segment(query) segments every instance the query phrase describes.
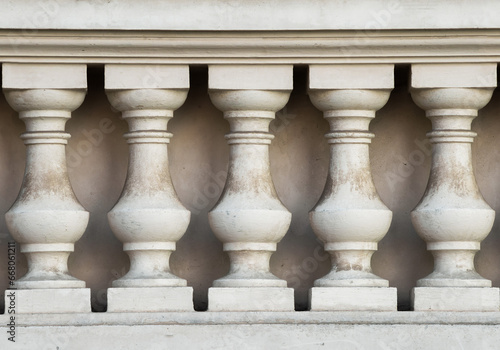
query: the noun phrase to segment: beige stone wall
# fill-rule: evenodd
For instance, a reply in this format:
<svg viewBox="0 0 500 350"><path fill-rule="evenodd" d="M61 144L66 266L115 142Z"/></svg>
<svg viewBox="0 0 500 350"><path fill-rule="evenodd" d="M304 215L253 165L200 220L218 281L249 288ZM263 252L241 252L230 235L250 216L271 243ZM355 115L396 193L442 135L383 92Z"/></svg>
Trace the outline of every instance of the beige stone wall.
<svg viewBox="0 0 500 350"><path fill-rule="evenodd" d="M89 91L85 101L68 123L67 129L72 135L68 150L68 162L73 188L82 205L91 213L89 226L84 236L77 244L69 262L70 271L92 288L92 305L97 312L105 309L105 290L113 280L123 275L128 269L128 258L108 226L106 214L118 199L125 180L127 168L127 146L122 134L128 129L119 114L112 111L103 89L103 68L91 67L89 71ZM375 273L389 280L391 285L398 288L398 301L401 309L409 309L409 294L416 281L432 271L432 257L412 226L409 214L423 195L430 167L430 154L425 135L430 129L430 123L411 99L407 89L408 67L399 67L396 71L396 86L387 105L379 112L371 127L376 136L371 146L371 163L375 185L383 201L394 213L392 226L373 257L373 266ZM191 71L191 88L186 103L176 113L168 128L174 135L169 152L173 183L184 206L192 211L191 223L171 259L171 265L175 273L184 278L193 286L196 310L205 310L207 305L207 290L213 280L226 274L229 267L228 258L208 225L207 213L215 204L222 190L228 162L228 147L223 137L229 128L221 113L211 103L207 93L207 69L194 67ZM306 92L307 69L300 67L295 70L294 90L286 108L279 112L271 130L277 135L271 147L271 166L274 182L280 199L293 214L291 227L271 260L271 269L277 276L287 279L290 287L295 288L296 308L301 311L307 307L307 295L313 281L330 271L330 260L315 237L308 220L308 214L319 198L326 180L329 156L327 144L323 137L329 128L321 113L310 102ZM21 184L24 167L24 145L18 137L25 127L0 95L0 261L6 262L8 234L3 215L13 203ZM472 126L479 135L473 146L473 161L479 187L488 204L495 210L500 209L500 139L496 136L500 128L500 95L496 93ZM489 237L483 242L481 251L476 258L477 269L483 276L492 280L494 286L500 286L500 228L497 220ZM0 291L6 288L7 276L5 264L0 265ZM26 271L26 259L19 257L18 278Z"/></svg>

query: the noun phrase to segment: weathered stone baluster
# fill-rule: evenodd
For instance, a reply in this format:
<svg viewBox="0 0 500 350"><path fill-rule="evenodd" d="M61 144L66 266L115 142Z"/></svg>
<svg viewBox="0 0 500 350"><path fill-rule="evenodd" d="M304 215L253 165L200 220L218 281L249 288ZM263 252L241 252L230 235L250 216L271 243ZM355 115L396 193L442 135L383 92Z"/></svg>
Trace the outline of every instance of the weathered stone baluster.
<svg viewBox="0 0 500 350"><path fill-rule="evenodd" d="M105 68L105 85L108 98L113 107L122 112L122 117L128 122L130 131L124 135L129 145L129 163L127 179L120 199L108 215L110 226L115 234L124 244L124 249L130 257L130 269L128 273L112 283L113 288L108 289L108 311L115 312L138 311L186 311L193 310L192 287L187 287L187 281L171 274L169 262L170 256L175 249L176 243L184 234L190 221L190 212L181 204L173 187L169 170L167 146L172 135L167 132L167 123L173 116L173 111L180 107L186 99L189 86L189 66L109 65Z"/></svg>
<svg viewBox="0 0 500 350"><path fill-rule="evenodd" d="M291 215L278 198L271 178L269 159L269 145L274 136L269 133L269 124L275 117L275 112L284 107L288 100L293 84L292 66L278 66L209 66L209 91L211 99L215 106L224 112L224 117L230 122L230 132L226 137L230 146L230 160L228 177L221 199L209 214L210 225L216 236L223 242L224 250L228 252L231 264L229 274L215 281L213 287L209 289L209 311L273 311L294 310L293 289L287 287L286 281L277 278L269 271L269 260L278 243L287 232L291 219Z"/></svg>
<svg viewBox="0 0 500 350"><path fill-rule="evenodd" d="M7 226L13 237L20 245L20 251L26 255L28 264L28 273L16 282L17 290L16 294L17 304L16 313L33 313L90 312L90 289L84 288L86 283L69 275L67 261L76 241L81 238L88 224L89 214L79 203L74 194L68 177L65 147L71 135L64 132L66 121L70 119L72 111L81 106L86 94L86 65L60 64L3 64L3 89L8 102L19 114L26 126L26 132L21 135L27 148L26 168L23 183L18 198L6 215Z"/></svg>
<svg viewBox="0 0 500 350"><path fill-rule="evenodd" d="M432 130L428 135L433 147L431 172L426 191L423 198L411 214L413 223L418 233L427 243L427 248L434 256L434 272L417 282L417 287L412 292L414 310L485 311L499 311L499 288L491 288L491 281L483 278L475 271L474 256L480 248L480 242L489 234L494 221L495 213L484 200L478 189L474 175L471 158L471 144L476 134L470 130L472 120L477 116L477 112L489 102L496 83L496 64L412 64L411 87L412 98L426 112L426 116L432 121Z"/></svg>
<svg viewBox="0 0 500 350"><path fill-rule="evenodd" d="M332 269L330 273L316 281L310 293L311 310L396 310L397 304L396 288L388 288L389 282L372 273L371 264L371 257L377 249L377 243L387 234L392 218L392 213L381 201L374 186L371 174L369 155L369 145L374 135L368 131L370 122L375 116L375 112L386 104L393 86L393 65L342 65L320 66L312 65L309 71L309 93L311 100L316 107L324 112L324 117L330 122L330 133L326 135L330 146L330 167L326 185L322 197L310 214L310 220L314 231L325 244L325 250L330 253L332 260Z"/></svg>

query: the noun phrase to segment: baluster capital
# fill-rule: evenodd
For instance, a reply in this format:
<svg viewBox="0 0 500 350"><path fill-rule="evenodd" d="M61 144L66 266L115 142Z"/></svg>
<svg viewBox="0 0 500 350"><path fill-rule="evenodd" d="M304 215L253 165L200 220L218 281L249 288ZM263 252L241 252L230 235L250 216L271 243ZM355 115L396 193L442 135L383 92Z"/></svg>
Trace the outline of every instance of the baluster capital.
<svg viewBox="0 0 500 350"><path fill-rule="evenodd" d="M493 91L496 86L496 64L483 63L479 64L412 64L411 73L410 92L415 103L426 112L426 116L432 121L434 130L450 128L451 129L470 129L472 120L477 116L478 110L482 108L490 101Z"/></svg>
<svg viewBox="0 0 500 350"><path fill-rule="evenodd" d="M3 81L2 85L5 96L10 106L19 113L19 117L25 122L27 131L64 130L66 121L71 117L71 113L81 105L85 97L87 88L86 77L86 65L74 64L31 64L3 63L2 68Z"/></svg>
<svg viewBox="0 0 500 350"><path fill-rule="evenodd" d="M151 110L167 110L172 111L178 109L185 101L189 88L189 66L185 65L122 65L108 64L105 69L105 83L106 93L111 104L114 108L121 112L133 111L137 114L141 113L146 114Z"/></svg>
<svg viewBox="0 0 500 350"><path fill-rule="evenodd" d="M315 107L324 112L336 110L337 111L345 111L344 114L348 115L350 111L370 111L370 115L374 117L375 112L381 108L386 104L394 85L394 66L391 64L369 65L361 65L357 64L351 65L311 65L309 68L309 81L308 90L311 100Z"/></svg>
<svg viewBox="0 0 500 350"><path fill-rule="evenodd" d="M229 120L231 132L246 131L258 131L267 132L269 124L274 118L276 112L284 107L288 101L293 85L293 66L289 65L215 65L209 67L209 92L211 100L218 109L224 112L224 117Z"/></svg>

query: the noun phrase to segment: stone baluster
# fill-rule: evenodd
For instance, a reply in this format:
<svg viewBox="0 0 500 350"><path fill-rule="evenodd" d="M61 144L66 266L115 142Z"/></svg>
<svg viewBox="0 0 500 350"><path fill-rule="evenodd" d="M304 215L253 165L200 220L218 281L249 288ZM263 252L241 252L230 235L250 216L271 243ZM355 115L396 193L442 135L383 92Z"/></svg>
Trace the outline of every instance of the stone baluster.
<svg viewBox="0 0 500 350"><path fill-rule="evenodd" d="M393 86L393 65L352 65L310 66L309 77L309 95L314 105L323 112L330 125L330 133L326 134L330 148L330 166L326 185L322 196L318 203L310 213L310 222L315 233L324 243L324 250L330 253L332 260L332 269L330 273L316 281L310 292L310 308L315 311L324 310L397 310L397 294L395 288L388 288L389 282L372 273L371 264L371 257L377 249L377 243L387 234L392 218L392 212L382 203L374 186L371 174L369 154L369 145L374 135L368 131L370 122L375 116L375 112L386 104Z"/></svg>
<svg viewBox="0 0 500 350"><path fill-rule="evenodd" d="M21 135L27 150L25 174L20 192L14 204L5 215L7 226L14 239L20 244L20 251L26 255L28 266L28 273L16 282L16 313L39 313L90 312L90 289L85 288L85 282L70 275L67 263L70 253L74 251L74 244L83 234L88 224L89 214L80 204L76 198L69 180L66 163L66 145L71 135L64 132L66 122L71 118L71 112L80 106L85 98L87 85L86 76L86 65L72 64L3 64L3 88L7 101L19 114L26 126L26 132Z"/></svg>
<svg viewBox="0 0 500 350"><path fill-rule="evenodd" d="M499 288L491 288L491 281L485 279L475 271L474 256L480 248L480 242L489 234L494 221L495 213L484 200L478 189L474 175L471 158L471 144L477 133L471 132L471 122L477 115L478 110L484 107L489 101L496 83L496 64L414 64L411 73L411 94L416 104L426 111L426 115L432 122L432 130L428 135L433 148L431 172L426 191L422 199L411 214L413 224L418 233L427 243L427 248L434 256L434 272L417 282L412 294L414 310L483 311L499 311Z"/></svg>
<svg viewBox="0 0 500 350"><path fill-rule="evenodd" d="M292 66L279 65L275 66L241 66L209 66L209 94L216 107L224 112L224 118L228 120L230 125L230 133L226 136L230 149L229 172L223 193L218 203L209 214L210 226L230 257L230 269L229 274L215 281L209 291L208 299L210 311L282 311L294 309L293 289L287 287L286 281L279 279L270 272L269 260L277 245L287 232L291 219L291 215L278 198L271 178L269 159L269 146L274 136L269 133L269 124L275 117L275 112L284 107L288 100L293 84L293 75Z"/></svg>
<svg viewBox="0 0 500 350"><path fill-rule="evenodd" d="M121 240L130 259L130 269L127 274L111 283L113 288L108 289L108 311L113 312L142 311L186 311L193 310L193 288L187 286L187 281L176 276L171 272L169 262L170 256L176 247L176 242L184 235L190 220L190 213L180 202L175 191L170 177L167 147L172 136L167 130L167 123L173 116L173 111L179 108L185 101L189 86L189 66L109 65L105 66L105 86L108 99L113 107L122 112L122 117L128 122L129 132L124 135L129 145L129 160L128 173L124 189L118 202L108 214L109 223L116 237Z"/></svg>

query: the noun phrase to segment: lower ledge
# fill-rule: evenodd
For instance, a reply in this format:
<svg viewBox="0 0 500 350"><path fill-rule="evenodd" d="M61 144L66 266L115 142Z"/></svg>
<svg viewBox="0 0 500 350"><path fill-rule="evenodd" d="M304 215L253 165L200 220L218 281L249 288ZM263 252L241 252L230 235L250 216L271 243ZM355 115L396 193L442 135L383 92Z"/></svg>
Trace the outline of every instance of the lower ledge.
<svg viewBox="0 0 500 350"><path fill-rule="evenodd" d="M500 312L480 312L402 311L379 312L367 311L319 311L265 312L160 312L82 313L19 314L16 315L16 325L22 327L55 327L60 326L69 327L92 326L137 326L160 325L225 325L236 324L295 325L299 324L324 325L441 325L500 325ZM0 331L5 328L11 314L2 314L0 318Z"/></svg>
<svg viewBox="0 0 500 350"><path fill-rule="evenodd" d="M15 343L8 340L10 314L0 315L0 349L141 349L270 349L284 348L311 349L368 349L372 350L413 349L496 349L500 341L500 312L308 312L185 312L149 313L15 314Z"/></svg>

